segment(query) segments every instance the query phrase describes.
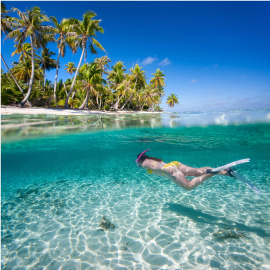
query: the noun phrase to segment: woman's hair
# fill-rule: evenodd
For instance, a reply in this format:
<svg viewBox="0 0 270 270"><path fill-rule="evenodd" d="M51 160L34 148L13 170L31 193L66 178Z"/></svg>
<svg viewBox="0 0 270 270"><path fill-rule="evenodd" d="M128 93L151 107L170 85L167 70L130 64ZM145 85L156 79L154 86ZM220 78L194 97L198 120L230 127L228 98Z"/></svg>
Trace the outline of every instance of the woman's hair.
<svg viewBox="0 0 270 270"><path fill-rule="evenodd" d="M163 160L157 158L151 157L147 157L147 159L155 160L155 161L159 162L163 162Z"/></svg>
<svg viewBox="0 0 270 270"><path fill-rule="evenodd" d="M142 162L146 159L150 159L158 162L164 162L160 159L156 158L147 156L146 154L143 154L140 159L139 161L143 161ZM137 158L138 158L140 154L138 154Z"/></svg>

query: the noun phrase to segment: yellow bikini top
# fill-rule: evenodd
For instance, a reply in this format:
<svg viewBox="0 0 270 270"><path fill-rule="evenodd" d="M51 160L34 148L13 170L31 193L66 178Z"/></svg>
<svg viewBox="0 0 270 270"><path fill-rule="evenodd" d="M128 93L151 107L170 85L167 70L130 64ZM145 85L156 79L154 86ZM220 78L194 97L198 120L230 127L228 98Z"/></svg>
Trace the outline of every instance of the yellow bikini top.
<svg viewBox="0 0 270 270"><path fill-rule="evenodd" d="M179 168L179 162L178 161L175 161L171 162L163 166L163 168L166 168L170 166L175 166ZM152 174L152 169L147 169L148 174ZM156 161L152 164L154 165L157 161ZM162 170L163 174L164 174L164 173Z"/></svg>
<svg viewBox="0 0 270 270"><path fill-rule="evenodd" d="M152 169L147 169L148 174L152 174ZM154 161L153 164L154 165L157 161Z"/></svg>

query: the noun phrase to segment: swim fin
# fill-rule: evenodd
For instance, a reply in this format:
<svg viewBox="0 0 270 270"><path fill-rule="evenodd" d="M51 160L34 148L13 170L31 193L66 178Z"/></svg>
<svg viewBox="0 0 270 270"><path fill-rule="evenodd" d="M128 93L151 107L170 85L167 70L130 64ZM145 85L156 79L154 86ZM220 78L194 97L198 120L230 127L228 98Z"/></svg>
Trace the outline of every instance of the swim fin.
<svg viewBox="0 0 270 270"><path fill-rule="evenodd" d="M248 158L246 159L244 159L232 162L228 164L224 165L223 166L212 169L210 173L215 173L216 171L216 173L222 170L227 169L233 166L244 163L250 162L250 159Z"/></svg>
<svg viewBox="0 0 270 270"><path fill-rule="evenodd" d="M260 192L260 191L256 186L251 183L241 175L237 172L233 170L230 170L230 173L236 178L245 184L253 191L257 194L261 193Z"/></svg>
<svg viewBox="0 0 270 270"><path fill-rule="evenodd" d="M240 164L250 162L250 159L248 158L246 159L244 159L233 162L213 169L208 169L207 168L206 173L215 174L217 174L219 171L227 169L227 171L229 174L231 176L236 178L245 184L253 191L257 194L261 193L260 192L260 191L256 186L251 183L241 175L237 172L231 169L230 167Z"/></svg>

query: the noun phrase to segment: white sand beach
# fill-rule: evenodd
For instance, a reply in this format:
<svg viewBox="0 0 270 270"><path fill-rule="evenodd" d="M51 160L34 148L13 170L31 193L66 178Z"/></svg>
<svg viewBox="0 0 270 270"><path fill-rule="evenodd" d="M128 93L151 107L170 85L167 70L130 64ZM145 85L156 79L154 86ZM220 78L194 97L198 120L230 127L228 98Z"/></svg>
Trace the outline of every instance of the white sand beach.
<svg viewBox="0 0 270 270"><path fill-rule="evenodd" d="M23 108L11 106L1 106L1 115L22 114L40 114L61 115L78 115L99 114L146 114L159 113L163 113L161 112L156 112L136 111L117 111L119 112L107 111L87 110L68 109L48 108L37 108L39 107L31 108Z"/></svg>

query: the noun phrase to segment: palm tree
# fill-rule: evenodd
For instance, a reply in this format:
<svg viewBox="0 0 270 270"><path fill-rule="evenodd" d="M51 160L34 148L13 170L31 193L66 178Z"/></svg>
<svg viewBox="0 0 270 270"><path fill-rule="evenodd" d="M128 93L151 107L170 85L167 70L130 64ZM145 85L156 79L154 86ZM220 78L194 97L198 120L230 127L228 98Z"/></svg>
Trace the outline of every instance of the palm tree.
<svg viewBox="0 0 270 270"><path fill-rule="evenodd" d="M104 33L103 28L99 26L100 20L92 20L97 15L93 12L88 10L83 16L83 20L81 21L74 19L70 19L69 24L70 22L70 29L74 32L70 32L68 35L70 38L70 42L74 41L74 47L81 47L82 51L81 57L75 73L74 79L72 83L71 87L66 99L64 108L68 108L68 101L71 94L73 90L78 72L82 61L83 56L87 57L87 51L86 47L88 42L90 43L89 46L90 52L95 55L97 52L95 48L96 47L104 51L105 51L101 44L93 37L96 37L96 32Z"/></svg>
<svg viewBox="0 0 270 270"><path fill-rule="evenodd" d="M109 65L108 63L111 62L110 58L107 57L109 56L101 56L103 57L97 58L93 61L98 64L99 68L102 69L102 73L108 74L107 73L106 71Z"/></svg>
<svg viewBox="0 0 270 270"><path fill-rule="evenodd" d="M123 110L126 105L130 100L132 97L134 93L134 91L131 87L132 85L129 77L128 77L119 85L118 89L122 91L123 97L124 95L126 99L128 94L129 96L129 97L125 102L123 106L121 107L120 111Z"/></svg>
<svg viewBox="0 0 270 270"><path fill-rule="evenodd" d="M7 19L11 18L7 15L10 11L7 10L5 5L2 1L1 3L1 33L5 33L5 34L9 33L12 28L9 20Z"/></svg>
<svg viewBox="0 0 270 270"><path fill-rule="evenodd" d="M42 26L43 22L48 22L49 18L45 14L45 13L41 11L39 7L34 7L29 10L27 8L26 12L21 12L18 8L13 8L13 11L18 13L19 18L9 18L12 24L13 30L5 37L10 39L14 38L16 43L19 47L23 44L28 37L30 37L31 51L32 65L32 69L31 76L28 87L28 91L24 99L20 103L21 106L23 106L30 96L33 85L35 71L34 54L34 48L46 47L45 46L46 43L53 40L53 37L50 35L53 30L53 26L43 25Z"/></svg>
<svg viewBox="0 0 270 270"><path fill-rule="evenodd" d="M88 103L89 93L91 93L96 96L100 95L99 94L99 90L103 87L101 86L107 82L101 77L102 70L98 68L98 66L97 64L92 62L88 65L85 68L82 75L83 77L83 86L86 91L86 95L85 99L83 103L79 108L80 109L84 109L87 104L87 108L88 107Z"/></svg>
<svg viewBox="0 0 270 270"><path fill-rule="evenodd" d="M1 35L6 34L13 30L12 29L11 23L9 19L11 18L7 15L5 15L11 11L6 10L6 7L4 3L2 1L1 4L1 32L3 34ZM1 52L1 56L2 60L4 63L12 78L17 86L19 90L23 95L25 98L25 94L21 87L15 78L12 72L9 68L4 59ZM31 106L31 104L28 100L27 104Z"/></svg>
<svg viewBox="0 0 270 270"><path fill-rule="evenodd" d="M21 87L14 76L12 72L9 68L5 60L4 59L4 58L1 52L0 53L0 57L5 65L10 75L17 86L19 90L20 90L23 95L24 99L25 97L25 93L23 91ZM28 100L27 103L27 104L31 106L31 104Z"/></svg>
<svg viewBox="0 0 270 270"><path fill-rule="evenodd" d="M151 74L154 76L150 81L150 85L155 87L156 88L161 87L165 87L165 83L164 78L165 74L161 71L159 70L161 69L156 69L158 70L154 73Z"/></svg>
<svg viewBox="0 0 270 270"><path fill-rule="evenodd" d="M145 88L146 84L146 81L147 77L143 74L145 73L137 63L135 66L135 67L130 69L131 73L130 81L134 84L134 90L136 90L137 94L137 109L139 109L139 91Z"/></svg>
<svg viewBox="0 0 270 270"><path fill-rule="evenodd" d="M159 101L159 94L157 90L157 88L153 88L152 86L148 85L145 90L144 90L142 94L142 98L144 101L143 105L142 105L140 110L142 111L145 104L146 104L150 107L149 108L153 105L158 103Z"/></svg>
<svg viewBox="0 0 270 270"><path fill-rule="evenodd" d="M39 58L40 66L44 72L44 91L45 91L46 71L46 70L49 71L52 69L55 69L57 66L57 61L51 58L51 56L56 55L56 54L48 49L43 49L41 55L40 60Z"/></svg>
<svg viewBox="0 0 270 270"><path fill-rule="evenodd" d="M168 105L164 110L168 108L168 107L172 107L171 108L178 104L179 104L178 98L177 95L176 95L172 93L172 94L167 97L167 101L166 102Z"/></svg>
<svg viewBox="0 0 270 270"><path fill-rule="evenodd" d="M151 74L154 76L150 81L150 85L158 89L160 98L161 98L160 101L161 102L163 97L165 93L164 92L165 82L165 75L160 69L156 69L158 70L154 73Z"/></svg>
<svg viewBox="0 0 270 270"><path fill-rule="evenodd" d="M123 62L119 61L120 62L116 62L116 64L112 67L112 71L109 73L107 78L110 83L110 85L111 89L115 91L116 95L116 103L111 107L116 109L116 112L118 109L118 105L121 98L121 96L119 99L119 92L120 88L118 88L119 86L124 80L126 76L126 74L124 73L126 70L124 65Z"/></svg>
<svg viewBox="0 0 270 270"><path fill-rule="evenodd" d="M16 48L14 52L13 51L12 56L14 56L16 54L20 55L19 57L19 61L24 61L27 57L31 57L31 45L28 43L23 43L25 44L21 44L23 45L19 47L20 46L14 45L15 49Z"/></svg>
<svg viewBox="0 0 270 270"><path fill-rule="evenodd" d="M22 94L18 86L10 74L11 73L3 73L3 70L1 70L1 104L7 105L15 102L15 103L19 102L22 98ZM22 81L18 81L17 83L21 85L20 86L23 90L25 87L25 83Z"/></svg>
<svg viewBox="0 0 270 270"><path fill-rule="evenodd" d="M65 65L67 67L64 69L68 71L65 73L69 73L70 75L70 79L71 77L71 76L76 70L75 63L71 62L67 62L69 63Z"/></svg>
<svg viewBox="0 0 270 270"><path fill-rule="evenodd" d="M107 70L109 66L109 62L111 62L110 58L107 57L109 56L103 56L99 58L97 58L93 61L98 64L100 70L101 69L102 71L102 73L101 76L103 80L103 73L108 74ZM101 92L100 93L101 98L100 101L100 105L101 107L102 92L105 92L103 91Z"/></svg>
<svg viewBox="0 0 270 270"><path fill-rule="evenodd" d="M65 65L67 67L64 69L68 71L65 73L69 73L70 75L70 79L72 75L76 70L76 68L75 63L71 62L67 62L69 63ZM76 91L75 89L72 95L72 99L73 99Z"/></svg>
<svg viewBox="0 0 270 270"><path fill-rule="evenodd" d="M65 56L67 40L67 35L68 31L69 21L68 19L63 19L59 24L55 17L52 16L50 17L54 25L55 32L56 36L58 34L59 36L57 40L58 52L57 65L56 69L56 73L54 85L54 98L56 101L56 90L58 74L59 62L60 54L63 58Z"/></svg>
<svg viewBox="0 0 270 270"><path fill-rule="evenodd" d="M124 80L125 76L125 72L126 70L123 62L119 61L120 62L115 62L117 63L113 66L112 67L112 71L108 73L108 77L107 78L111 85L111 87L114 91L120 83Z"/></svg>
<svg viewBox="0 0 270 270"><path fill-rule="evenodd" d="M32 75L32 63L31 58L26 58L25 61L22 61L18 63L17 62L13 62L13 66L12 70L17 80L22 80L26 83L29 84L29 81ZM42 80L44 75L42 70L39 66L39 64L36 60L34 63L35 67L34 72L34 79L38 80Z"/></svg>
<svg viewBox="0 0 270 270"><path fill-rule="evenodd" d="M52 81L51 81L47 79L46 78L45 84L45 88L43 89L47 90L45 91L52 90L53 86Z"/></svg>

